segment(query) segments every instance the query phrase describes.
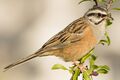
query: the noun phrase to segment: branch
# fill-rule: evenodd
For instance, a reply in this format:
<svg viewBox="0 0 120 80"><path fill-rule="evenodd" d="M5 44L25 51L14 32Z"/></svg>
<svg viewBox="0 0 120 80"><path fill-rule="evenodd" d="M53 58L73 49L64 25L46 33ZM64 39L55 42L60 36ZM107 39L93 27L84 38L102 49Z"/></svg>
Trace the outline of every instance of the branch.
<svg viewBox="0 0 120 80"><path fill-rule="evenodd" d="M98 4L97 0L92 0L94 1L96 5L94 6L98 6Z"/></svg>
<svg viewBox="0 0 120 80"><path fill-rule="evenodd" d="M113 3L113 0L109 0L106 6L106 8L109 12L109 10L111 7Z"/></svg>

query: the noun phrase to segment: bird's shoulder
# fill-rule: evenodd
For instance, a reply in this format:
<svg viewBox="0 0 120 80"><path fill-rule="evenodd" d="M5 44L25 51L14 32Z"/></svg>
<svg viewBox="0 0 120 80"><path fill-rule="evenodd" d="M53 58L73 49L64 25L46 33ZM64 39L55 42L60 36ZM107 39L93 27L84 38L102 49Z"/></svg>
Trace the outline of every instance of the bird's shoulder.
<svg viewBox="0 0 120 80"><path fill-rule="evenodd" d="M80 18L74 21L70 24L64 29L54 36L47 41L42 47L42 49L50 48L53 47L57 47L63 45L65 45L69 43L74 42L81 39L83 33L85 28L87 27L85 24L85 19L84 18Z"/></svg>

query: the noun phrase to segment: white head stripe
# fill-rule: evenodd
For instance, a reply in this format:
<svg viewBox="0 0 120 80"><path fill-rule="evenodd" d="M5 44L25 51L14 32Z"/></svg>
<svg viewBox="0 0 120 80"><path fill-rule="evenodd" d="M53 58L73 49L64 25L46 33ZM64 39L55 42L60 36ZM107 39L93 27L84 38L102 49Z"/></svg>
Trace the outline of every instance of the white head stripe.
<svg viewBox="0 0 120 80"><path fill-rule="evenodd" d="M107 14L105 11L97 10L91 10L93 11L89 11L88 14L91 13L96 13Z"/></svg>

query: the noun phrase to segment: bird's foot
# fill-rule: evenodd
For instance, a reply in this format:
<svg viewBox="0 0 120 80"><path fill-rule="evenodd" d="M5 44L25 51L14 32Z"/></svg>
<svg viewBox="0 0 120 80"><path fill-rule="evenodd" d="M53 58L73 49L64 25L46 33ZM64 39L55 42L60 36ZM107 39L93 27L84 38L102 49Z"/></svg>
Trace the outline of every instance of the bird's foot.
<svg viewBox="0 0 120 80"><path fill-rule="evenodd" d="M79 68L81 72L83 72L87 70L87 67L82 64L80 64L80 63L75 61L75 62L72 64L76 66L76 68Z"/></svg>

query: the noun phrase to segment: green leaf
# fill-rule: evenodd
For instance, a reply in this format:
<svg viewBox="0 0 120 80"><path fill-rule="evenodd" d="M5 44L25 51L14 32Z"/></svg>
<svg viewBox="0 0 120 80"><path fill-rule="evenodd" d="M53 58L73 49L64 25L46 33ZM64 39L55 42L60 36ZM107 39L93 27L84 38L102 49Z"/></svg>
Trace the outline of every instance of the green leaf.
<svg viewBox="0 0 120 80"><path fill-rule="evenodd" d="M107 74L110 69L107 65L103 65L105 66L98 66L99 69L97 71L98 73L103 74Z"/></svg>
<svg viewBox="0 0 120 80"><path fill-rule="evenodd" d="M108 19L107 21L106 19L106 27L111 25L112 23L112 21Z"/></svg>
<svg viewBox="0 0 120 80"><path fill-rule="evenodd" d="M97 65L93 65L91 66L93 70L95 70L99 68Z"/></svg>
<svg viewBox="0 0 120 80"><path fill-rule="evenodd" d="M72 73L74 72L74 66L70 67L69 68L69 72Z"/></svg>
<svg viewBox="0 0 120 80"><path fill-rule="evenodd" d="M98 67L99 66L95 65L95 60L98 58L94 55L91 55L89 60L90 66L89 70L88 68L88 73L91 74L92 74L92 71L93 73L95 69L98 69Z"/></svg>
<svg viewBox="0 0 120 80"><path fill-rule="evenodd" d="M91 55L91 58L95 61L97 58L95 55Z"/></svg>
<svg viewBox="0 0 120 80"><path fill-rule="evenodd" d="M93 70L97 70L99 67L96 65L90 65L90 69L87 70L88 74L93 74L91 73L95 71Z"/></svg>
<svg viewBox="0 0 120 80"><path fill-rule="evenodd" d="M105 35L107 39L107 41L108 47L111 43L111 41L109 36L107 32L106 31Z"/></svg>
<svg viewBox="0 0 120 80"><path fill-rule="evenodd" d="M113 10L120 10L120 8L113 8Z"/></svg>
<svg viewBox="0 0 120 80"><path fill-rule="evenodd" d="M90 77L90 76L87 71L84 71L83 73L83 77L84 79L82 80L92 80Z"/></svg>
<svg viewBox="0 0 120 80"><path fill-rule="evenodd" d="M105 0L97 0L100 2L105 2Z"/></svg>
<svg viewBox="0 0 120 80"><path fill-rule="evenodd" d="M100 40L99 44L106 45L104 44L108 42L105 40Z"/></svg>
<svg viewBox="0 0 120 80"><path fill-rule="evenodd" d="M77 67L73 76L73 80L78 80L78 76L80 75L80 69L78 68Z"/></svg>
<svg viewBox="0 0 120 80"><path fill-rule="evenodd" d="M112 0L114 2L117 0Z"/></svg>
<svg viewBox="0 0 120 80"><path fill-rule="evenodd" d="M90 58L89 62L90 64L90 68L92 68L92 64L93 66L96 59L96 56L95 55L91 55Z"/></svg>
<svg viewBox="0 0 120 80"><path fill-rule="evenodd" d="M71 69L69 69L69 73L73 73L73 70Z"/></svg>
<svg viewBox="0 0 120 80"><path fill-rule="evenodd" d="M52 66L52 70L60 69L65 70L69 70L67 68L60 64L56 64Z"/></svg>
<svg viewBox="0 0 120 80"><path fill-rule="evenodd" d="M97 73L102 74L107 74L108 72L108 71L104 69L100 69L96 71Z"/></svg>
<svg viewBox="0 0 120 80"><path fill-rule="evenodd" d="M108 71L109 70L111 69L106 65L103 66L99 66L100 69L104 69Z"/></svg>
<svg viewBox="0 0 120 80"><path fill-rule="evenodd" d="M80 63L84 63L86 59L87 59L94 53L93 48L90 52L83 57L81 58Z"/></svg>
<svg viewBox="0 0 120 80"><path fill-rule="evenodd" d="M112 43L111 42L110 38L107 32L105 32L105 34L106 40L100 40L99 44L105 45L106 43L108 46Z"/></svg>

